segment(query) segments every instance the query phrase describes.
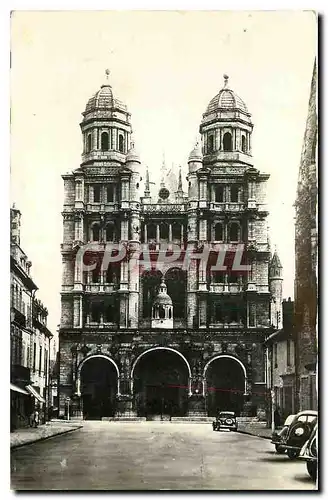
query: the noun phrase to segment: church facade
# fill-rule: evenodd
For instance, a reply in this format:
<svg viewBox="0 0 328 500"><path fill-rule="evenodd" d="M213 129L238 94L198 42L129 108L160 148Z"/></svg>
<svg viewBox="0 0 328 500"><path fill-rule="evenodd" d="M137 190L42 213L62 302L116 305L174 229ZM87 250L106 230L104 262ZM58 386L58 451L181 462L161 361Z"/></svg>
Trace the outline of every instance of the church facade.
<svg viewBox="0 0 328 500"><path fill-rule="evenodd" d="M63 241L61 247L63 274L61 297L59 399L60 415L89 419L124 419L165 417L195 419L216 414L217 410L233 410L239 415L252 416L266 405L266 364L264 342L268 335L282 326L282 269L277 253L271 254L267 225L266 189L269 176L254 167L252 155L252 121L246 105L230 87L225 75L223 88L210 102L202 118L199 131L201 138L189 155L185 191L180 168L177 179L172 172L168 175L163 161L161 182L157 190L151 180L151 170L145 170L132 139L131 116L125 104L116 98L109 83L104 84L87 103L81 124L83 151L80 167L64 176Z"/></svg>

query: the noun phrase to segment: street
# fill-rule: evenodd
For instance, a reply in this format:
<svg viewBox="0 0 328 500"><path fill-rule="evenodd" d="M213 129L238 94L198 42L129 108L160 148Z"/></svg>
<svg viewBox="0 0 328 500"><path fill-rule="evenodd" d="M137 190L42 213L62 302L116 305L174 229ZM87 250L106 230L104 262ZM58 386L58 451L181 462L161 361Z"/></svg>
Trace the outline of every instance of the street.
<svg viewBox="0 0 328 500"><path fill-rule="evenodd" d="M41 442L22 447L11 452L11 488L15 490L257 490L314 490L316 486L307 475L305 463L300 460L290 461L288 457L276 454L269 440L252 436L231 432L213 432L211 424L157 422L127 423L86 421L82 429Z"/></svg>

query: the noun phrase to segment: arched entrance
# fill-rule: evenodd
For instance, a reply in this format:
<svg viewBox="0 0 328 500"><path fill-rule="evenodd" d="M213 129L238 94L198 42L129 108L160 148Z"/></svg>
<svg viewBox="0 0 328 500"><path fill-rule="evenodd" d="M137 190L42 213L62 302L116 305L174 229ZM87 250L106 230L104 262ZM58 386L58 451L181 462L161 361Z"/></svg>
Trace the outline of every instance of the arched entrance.
<svg viewBox="0 0 328 500"><path fill-rule="evenodd" d="M133 382L133 390L135 406L138 416L145 416L150 419L159 416L184 416L187 411L187 405L189 390L191 373L189 364L182 354L170 348L153 348L140 355L134 364L131 374Z"/></svg>
<svg viewBox="0 0 328 500"><path fill-rule="evenodd" d="M118 370L117 366L111 359L104 356L93 356L83 361L79 369L80 377L80 389L83 413L83 418L93 420L100 420L104 417L114 417L116 408L116 397L118 385Z"/></svg>
<svg viewBox="0 0 328 500"><path fill-rule="evenodd" d="M235 411L239 416L243 407L246 384L246 370L244 366L238 359L228 355L222 355L214 358L208 362L204 369L205 391L207 410L209 416L215 416L218 411Z"/></svg>

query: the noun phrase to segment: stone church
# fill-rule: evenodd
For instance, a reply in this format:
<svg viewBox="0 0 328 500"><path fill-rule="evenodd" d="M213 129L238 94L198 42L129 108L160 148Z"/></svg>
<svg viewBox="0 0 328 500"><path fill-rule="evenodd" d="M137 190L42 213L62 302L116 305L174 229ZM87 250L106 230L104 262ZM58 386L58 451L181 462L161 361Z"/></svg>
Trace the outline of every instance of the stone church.
<svg viewBox="0 0 328 500"><path fill-rule="evenodd" d="M245 103L230 87L228 78L225 74L223 87L209 103L202 117L199 129L201 140L189 154L186 186L181 171L168 173L163 161L161 180L157 188L152 181L152 169L143 166L132 137L131 116L125 104L116 97L108 80L87 102L81 123L83 149L80 167L64 176L63 241L61 248L63 272L61 298L59 398L60 416L89 419L110 419L203 418L215 415L218 410L231 410L242 416L251 416L266 406L266 364L264 342L268 335L282 326L282 268L277 253L271 254L267 224L266 190L269 176L254 168L252 154L252 119Z"/></svg>

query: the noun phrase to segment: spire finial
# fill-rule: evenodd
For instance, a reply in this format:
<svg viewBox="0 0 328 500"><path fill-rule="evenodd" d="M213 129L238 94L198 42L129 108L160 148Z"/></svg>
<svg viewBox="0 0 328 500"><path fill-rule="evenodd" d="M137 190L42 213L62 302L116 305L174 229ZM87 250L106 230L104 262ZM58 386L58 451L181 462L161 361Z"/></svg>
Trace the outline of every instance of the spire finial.
<svg viewBox="0 0 328 500"><path fill-rule="evenodd" d="M166 168L165 159L165 153L163 149L162 169L162 174L161 185L160 183L161 188L165 187Z"/></svg>
<svg viewBox="0 0 328 500"><path fill-rule="evenodd" d="M183 191L182 182L182 177L181 166L179 166L179 173L178 188L178 192L182 192Z"/></svg>
<svg viewBox="0 0 328 500"><path fill-rule="evenodd" d="M229 79L229 76L226 74L223 75L224 81L224 87L227 88Z"/></svg>
<svg viewBox="0 0 328 500"><path fill-rule="evenodd" d="M149 180L149 170L147 165L146 170L146 176L145 185L144 196L147 197L145 198L150 197L150 193Z"/></svg>
<svg viewBox="0 0 328 500"><path fill-rule="evenodd" d="M108 68L105 70L106 79L107 83L109 80L110 70Z"/></svg>

